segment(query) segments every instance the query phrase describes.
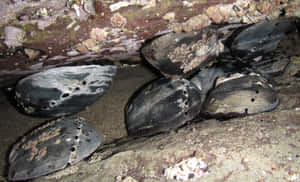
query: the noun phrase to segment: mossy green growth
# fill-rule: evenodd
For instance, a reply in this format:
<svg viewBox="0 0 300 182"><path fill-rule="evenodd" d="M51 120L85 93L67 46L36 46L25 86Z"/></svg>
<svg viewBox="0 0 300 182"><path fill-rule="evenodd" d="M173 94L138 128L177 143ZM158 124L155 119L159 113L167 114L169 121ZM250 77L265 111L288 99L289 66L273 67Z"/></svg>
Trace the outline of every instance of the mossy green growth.
<svg viewBox="0 0 300 182"><path fill-rule="evenodd" d="M56 20L56 22L47 27L43 30L38 29L38 28L37 24L26 24L24 27L25 31L30 33L29 37L26 41L26 43L30 43L32 44L36 42L47 41L45 40L52 41L54 37L66 36L70 39L75 39L76 37L76 32L71 29L67 29L67 27L73 20L69 17L58 17Z"/></svg>
<svg viewBox="0 0 300 182"><path fill-rule="evenodd" d="M0 35L1 39L4 39L5 35L4 31L5 25L1 25L3 26L0 26Z"/></svg>
<svg viewBox="0 0 300 182"><path fill-rule="evenodd" d="M25 24L23 27L23 28L25 31L26 32L32 32L38 30L38 28L37 24Z"/></svg>
<svg viewBox="0 0 300 182"><path fill-rule="evenodd" d="M49 26L51 29L52 26L56 27L54 26L66 25L66 26L72 22L73 21L71 17L66 16L64 17L60 17L60 16L56 18L56 23Z"/></svg>
<svg viewBox="0 0 300 182"><path fill-rule="evenodd" d="M207 4L207 0L192 0L189 2L192 2L200 4Z"/></svg>
<svg viewBox="0 0 300 182"><path fill-rule="evenodd" d="M145 17L147 13L148 15L149 13L150 17L154 17L158 15L162 15L166 13L171 6L174 5L174 1L166 0L162 0L154 7L152 7L144 9L142 7L138 6L131 6L125 11L121 13L122 15L126 17L128 21L131 21L137 18L138 17ZM178 3L177 1L176 3Z"/></svg>

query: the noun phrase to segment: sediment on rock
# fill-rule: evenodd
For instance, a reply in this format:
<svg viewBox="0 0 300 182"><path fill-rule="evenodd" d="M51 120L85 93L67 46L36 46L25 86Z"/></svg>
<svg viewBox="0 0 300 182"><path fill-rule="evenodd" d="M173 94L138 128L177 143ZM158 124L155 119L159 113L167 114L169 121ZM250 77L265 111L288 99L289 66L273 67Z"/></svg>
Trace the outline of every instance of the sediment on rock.
<svg viewBox="0 0 300 182"><path fill-rule="evenodd" d="M172 31L177 32L198 30L211 24L234 23L255 23L266 18L275 19L281 16L299 16L299 2L295 0L289 1L257 1L253 0L207 1L176 1L165 0L159 1L155 0L137 1L122 0L118 1L85 0L82 4L77 4L72 1L51 0L47 1L13 1L5 0L0 2L2 19L0 21L1 29L0 56L0 85L7 84L7 77L16 78L43 70L76 62L86 63L96 60L100 62L104 60L140 62L142 60L139 51L144 42L160 34ZM7 33L6 29L12 29L16 33Z"/></svg>

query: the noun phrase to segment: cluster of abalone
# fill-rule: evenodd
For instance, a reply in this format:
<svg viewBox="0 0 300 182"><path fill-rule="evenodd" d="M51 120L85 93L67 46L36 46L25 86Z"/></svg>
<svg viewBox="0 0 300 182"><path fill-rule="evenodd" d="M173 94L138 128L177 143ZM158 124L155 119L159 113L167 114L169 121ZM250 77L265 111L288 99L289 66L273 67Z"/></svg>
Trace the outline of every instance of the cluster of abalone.
<svg viewBox="0 0 300 182"><path fill-rule="evenodd" d="M109 87L116 72L116 66L112 65L84 65L80 66L68 66L55 68L44 71L25 77L18 82L15 89L15 101L19 109L28 115L52 118L48 121L25 136L18 142L13 147L9 156L9 164L8 179L14 181L31 179L62 169L69 165L73 165L88 156L97 149L101 143L101 138L96 130L86 122L84 118L69 116L84 110L86 106L90 105L97 101L105 92Z"/></svg>
<svg viewBox="0 0 300 182"><path fill-rule="evenodd" d="M178 128L198 115L213 117L228 117L241 116L274 110L279 103L279 100L269 81L272 75L280 74L284 70L290 60L276 51L280 40L290 32L295 32L299 26L299 18L284 18L279 20L265 21L250 25L241 25L237 28L231 29L232 26L224 26L214 25L204 28L200 31L176 33L168 33L155 38L145 44L141 51L144 58L152 65L161 72L164 78L154 81L137 92L127 104L125 111L128 134L134 136L146 136ZM275 59L279 55L281 59Z"/></svg>
<svg viewBox="0 0 300 182"><path fill-rule="evenodd" d="M144 45L141 51L146 60L162 73L163 77L153 81L136 92L129 101L125 108L125 116L128 135L133 136L148 136L178 128L196 117L200 114L211 117L228 117L259 113L273 110L280 103L269 81L272 75L281 74L290 60L276 50L278 44L283 37L299 28L299 18L288 18L279 20L265 21L251 25L232 26L236 29L225 26L214 25L204 28L200 31L176 33L170 33L156 37ZM62 169L79 161L92 153L101 143L101 139L98 133L82 118L70 116L81 111L87 106L92 104L102 96L108 88L116 72L116 67L112 65L87 65L83 66L69 66L51 69L28 76L18 82L15 89L15 100L19 109L28 115L47 117L52 119L31 132L14 145L9 157L9 165L8 178L13 181L30 179Z"/></svg>

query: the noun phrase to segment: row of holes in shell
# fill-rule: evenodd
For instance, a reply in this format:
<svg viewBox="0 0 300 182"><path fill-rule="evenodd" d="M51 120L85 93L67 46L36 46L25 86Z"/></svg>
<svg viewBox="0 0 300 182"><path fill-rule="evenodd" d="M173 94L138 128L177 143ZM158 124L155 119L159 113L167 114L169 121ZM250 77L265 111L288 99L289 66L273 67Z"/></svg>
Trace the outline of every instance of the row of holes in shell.
<svg viewBox="0 0 300 182"><path fill-rule="evenodd" d="M248 114L248 110L250 109L246 108L244 110L245 114ZM255 102L255 98L251 98L251 102ZM255 93L258 94L259 94L259 90L256 90Z"/></svg>
<svg viewBox="0 0 300 182"><path fill-rule="evenodd" d="M58 103L54 100L51 100L49 103L49 107L45 106L41 109L46 110L47 110L56 106L57 104ZM71 95L71 93L66 92L62 94L61 95L61 99L65 99ZM80 87L75 87L74 89L70 88L68 89L70 90L74 90L75 92L80 90ZM84 79L81 83L82 85L86 85L87 83Z"/></svg>
<svg viewBox="0 0 300 182"><path fill-rule="evenodd" d="M83 125L80 119L78 119L74 122L75 128L76 126L77 133L74 137L74 139L75 139L73 144L70 150L71 153L70 156L68 163L68 165L71 165L72 163L76 158L76 154L78 145L80 140L79 137L82 133L82 129Z"/></svg>

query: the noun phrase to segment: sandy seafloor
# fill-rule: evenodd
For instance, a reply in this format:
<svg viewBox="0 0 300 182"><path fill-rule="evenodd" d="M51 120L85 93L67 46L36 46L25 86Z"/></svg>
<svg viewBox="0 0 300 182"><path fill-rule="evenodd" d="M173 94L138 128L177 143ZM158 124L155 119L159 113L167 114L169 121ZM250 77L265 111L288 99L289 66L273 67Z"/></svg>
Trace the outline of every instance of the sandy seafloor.
<svg viewBox="0 0 300 182"><path fill-rule="evenodd" d="M190 181L213 182L229 181L282 182L287 181L300 182L300 84L299 77L290 75L299 65L299 56L283 76L276 79L280 84L275 88L281 103L274 111L220 122L214 119L192 123L173 132L162 134L149 138L143 138L131 141L122 145L108 145L106 149L95 152L92 157L66 169L46 177L41 177L34 181L90 182L116 182L125 181L129 179L133 182L151 182L168 181L164 175L164 169L174 165L185 159L193 157L201 158L208 166L208 170L203 177ZM127 136L124 120L124 108L131 95L145 83L156 78L155 74L143 66L138 65L120 68L109 90L95 103L76 115L84 117L99 132L103 139L103 144ZM1 114L0 125L0 166L1 176L0 181L5 181L7 162L7 155L13 143L20 137L33 128L46 121L47 119L29 117L17 112L2 92L0 98L0 110Z"/></svg>

